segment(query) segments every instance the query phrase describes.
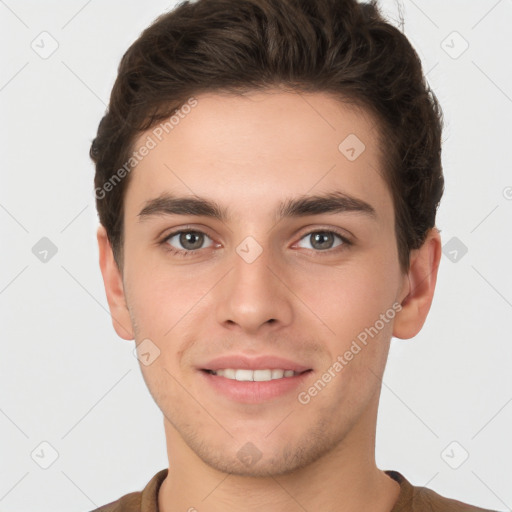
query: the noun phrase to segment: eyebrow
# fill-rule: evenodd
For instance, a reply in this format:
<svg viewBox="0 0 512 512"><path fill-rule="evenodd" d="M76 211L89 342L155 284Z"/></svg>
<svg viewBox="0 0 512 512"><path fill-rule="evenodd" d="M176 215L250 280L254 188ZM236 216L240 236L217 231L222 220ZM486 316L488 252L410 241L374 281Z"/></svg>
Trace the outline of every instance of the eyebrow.
<svg viewBox="0 0 512 512"><path fill-rule="evenodd" d="M325 194L299 197L285 200L279 204L276 213L276 221L286 218L300 217L312 215L344 213L353 213L362 214L370 218L377 219L376 211L369 203L341 192L331 192ZM175 196L167 192L158 197L147 201L138 215L140 221L156 216L169 215L179 215L202 216L213 218L225 223L230 221L231 217L228 209L222 207L214 201L196 196Z"/></svg>

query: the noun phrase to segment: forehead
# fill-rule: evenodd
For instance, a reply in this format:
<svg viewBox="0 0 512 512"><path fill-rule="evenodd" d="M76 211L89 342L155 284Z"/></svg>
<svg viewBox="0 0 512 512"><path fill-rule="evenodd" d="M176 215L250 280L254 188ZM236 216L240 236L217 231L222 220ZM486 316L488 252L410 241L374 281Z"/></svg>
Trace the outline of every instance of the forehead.
<svg viewBox="0 0 512 512"><path fill-rule="evenodd" d="M168 118L141 135L133 147L137 151L146 146L151 148L132 171L126 198L127 209L143 208L144 202L165 192L214 198L220 203L233 205L254 204L255 197L259 198L258 207L263 208L287 197L337 190L376 203L376 209L392 208L391 199L382 175L381 157L378 128L373 116L363 109L344 103L325 93L300 93L272 90L239 95L210 93L196 96L194 108L183 109L170 123Z"/></svg>

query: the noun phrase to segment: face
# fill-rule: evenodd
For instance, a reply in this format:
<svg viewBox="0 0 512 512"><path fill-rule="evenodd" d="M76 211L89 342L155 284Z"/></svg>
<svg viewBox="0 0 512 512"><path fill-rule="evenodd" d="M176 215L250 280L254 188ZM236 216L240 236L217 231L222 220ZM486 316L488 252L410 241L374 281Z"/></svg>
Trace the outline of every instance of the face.
<svg viewBox="0 0 512 512"><path fill-rule="evenodd" d="M197 96L197 105L167 133L148 131L136 141L139 148L151 137L156 144L132 171L125 198L123 288L135 340L148 354L140 367L153 398L163 413L169 449L198 459L219 470L244 475L284 474L351 447L363 450L370 443L375 427L379 391L394 323L405 294L407 277L400 271L394 226L394 209L390 193L383 178L375 122L369 114L350 108L325 94L298 94L274 90L241 96L208 94Z"/></svg>

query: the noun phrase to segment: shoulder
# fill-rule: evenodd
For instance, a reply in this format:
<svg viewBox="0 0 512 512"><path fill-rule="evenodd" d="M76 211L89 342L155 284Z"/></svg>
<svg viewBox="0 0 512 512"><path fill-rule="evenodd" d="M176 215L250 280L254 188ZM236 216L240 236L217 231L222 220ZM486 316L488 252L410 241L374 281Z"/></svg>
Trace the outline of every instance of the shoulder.
<svg viewBox="0 0 512 512"><path fill-rule="evenodd" d="M109 503L90 512L150 512L158 510L158 493L161 485L168 473L167 468L156 473L146 485L142 491L132 492L123 496L117 500Z"/></svg>
<svg viewBox="0 0 512 512"><path fill-rule="evenodd" d="M393 512L498 512L487 509L480 508L475 506L442 496L432 490L425 487L418 487L414 486L402 475L396 471L385 471L386 474L395 480L400 484L400 492L399 497L392 511Z"/></svg>
<svg viewBox="0 0 512 512"><path fill-rule="evenodd" d="M142 492L133 492L123 496L117 500L93 510L92 512L141 512L141 502Z"/></svg>
<svg viewBox="0 0 512 512"><path fill-rule="evenodd" d="M442 496L435 492L425 487L413 487L413 500L412 502L414 507L419 507L419 510L461 512L494 512L487 509L480 508L475 506Z"/></svg>

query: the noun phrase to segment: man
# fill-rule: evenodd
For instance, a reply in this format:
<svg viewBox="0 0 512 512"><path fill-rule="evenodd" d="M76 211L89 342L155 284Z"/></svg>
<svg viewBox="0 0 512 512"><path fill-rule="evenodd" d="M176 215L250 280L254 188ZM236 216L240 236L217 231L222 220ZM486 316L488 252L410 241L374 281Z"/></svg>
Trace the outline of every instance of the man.
<svg viewBox="0 0 512 512"><path fill-rule="evenodd" d="M375 437L379 395L391 337L412 338L423 328L433 297L442 247L435 219L444 184L441 166L441 109L423 78L420 60L403 34L383 20L376 5L347 0L202 0L184 3L156 20L127 51L121 62L108 109L90 151L96 166L95 188L100 222L98 237L101 270L115 330L122 339L135 340L145 382L164 417L169 466L156 474L142 492L135 492L97 510L108 511L356 511L483 511L410 484L399 472L378 470L375 461Z"/></svg>

